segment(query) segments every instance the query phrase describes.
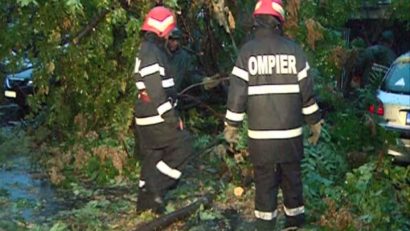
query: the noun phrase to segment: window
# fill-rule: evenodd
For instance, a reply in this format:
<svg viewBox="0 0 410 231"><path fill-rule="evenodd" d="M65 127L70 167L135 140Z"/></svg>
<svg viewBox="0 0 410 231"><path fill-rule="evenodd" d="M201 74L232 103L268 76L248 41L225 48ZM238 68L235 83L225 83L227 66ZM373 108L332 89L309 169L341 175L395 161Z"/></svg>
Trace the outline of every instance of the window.
<svg viewBox="0 0 410 231"><path fill-rule="evenodd" d="M401 64L400 62L393 65L387 74L387 75L383 82L381 89L388 92L403 94L410 95L410 62L402 63Z"/></svg>

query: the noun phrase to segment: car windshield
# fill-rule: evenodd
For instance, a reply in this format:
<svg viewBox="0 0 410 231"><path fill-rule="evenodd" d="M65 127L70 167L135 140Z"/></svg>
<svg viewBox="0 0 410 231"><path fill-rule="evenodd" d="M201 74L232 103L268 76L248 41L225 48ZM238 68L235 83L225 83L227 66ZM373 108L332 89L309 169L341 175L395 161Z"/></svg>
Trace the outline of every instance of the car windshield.
<svg viewBox="0 0 410 231"><path fill-rule="evenodd" d="M391 70L388 72L386 78L385 78L381 87L382 90L394 93L398 93L403 94L410 95L410 62L402 63L399 62L392 66Z"/></svg>
<svg viewBox="0 0 410 231"><path fill-rule="evenodd" d="M7 74L15 73L19 73L27 70L33 68L33 65L31 61L27 58L23 56L24 57L16 57L18 56L14 54L10 59L5 58L7 59L2 60L1 65L2 72L6 73Z"/></svg>

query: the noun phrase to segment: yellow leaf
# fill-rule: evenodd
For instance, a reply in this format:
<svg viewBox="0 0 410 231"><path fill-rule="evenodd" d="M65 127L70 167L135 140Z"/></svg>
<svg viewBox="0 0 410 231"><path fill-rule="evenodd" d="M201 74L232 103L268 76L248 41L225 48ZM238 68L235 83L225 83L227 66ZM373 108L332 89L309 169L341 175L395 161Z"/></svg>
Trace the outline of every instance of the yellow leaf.
<svg viewBox="0 0 410 231"><path fill-rule="evenodd" d="M54 72L55 68L55 64L53 62L49 62L49 64L48 62L46 66L47 72L47 73L52 74Z"/></svg>
<svg viewBox="0 0 410 231"><path fill-rule="evenodd" d="M127 85L126 81L121 81L121 85L120 88L121 86L121 91L124 92L126 91L126 87Z"/></svg>
<svg viewBox="0 0 410 231"><path fill-rule="evenodd" d="M243 195L244 191L244 189L242 187L238 186L239 187L235 187L234 190L234 195L237 197L241 197Z"/></svg>
<svg viewBox="0 0 410 231"><path fill-rule="evenodd" d="M228 21L229 27L231 30L235 29L236 25L235 20L233 16L231 11L228 9Z"/></svg>

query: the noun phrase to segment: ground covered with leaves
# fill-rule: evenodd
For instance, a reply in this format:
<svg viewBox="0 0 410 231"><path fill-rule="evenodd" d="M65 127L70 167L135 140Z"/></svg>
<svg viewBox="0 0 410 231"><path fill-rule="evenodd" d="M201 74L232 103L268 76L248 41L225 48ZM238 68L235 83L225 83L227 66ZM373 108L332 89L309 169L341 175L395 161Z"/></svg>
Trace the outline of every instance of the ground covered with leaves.
<svg viewBox="0 0 410 231"><path fill-rule="evenodd" d="M137 214L135 210L137 194L137 185L140 167L137 156L132 155L133 137L127 137L121 142L105 138L100 134L89 134L72 149L65 149L65 145L55 146L44 146L39 140L48 134L40 128L32 130L27 126L20 125L13 128L3 129L0 137L1 155L4 160L25 156L29 158L31 164L20 170L25 171L31 178L41 176L44 182L52 182L52 202L59 206L49 208L50 198L15 198L11 196L19 185L2 185L0 197L0 202L2 207L0 228L6 230L135 230L141 229L160 217L150 212ZM410 167L395 165L377 149L377 144L372 143L364 134L345 133L349 126L363 126L364 131L372 131L367 124L357 123L346 118L343 123L333 123L330 116L329 122L324 128L320 144L316 146L305 145L305 158L302 163L307 220L306 230L407 230L410 226L410 183ZM220 134L193 133L195 151L185 170L184 175L178 187L167 194L167 205L165 214L170 214L205 198L209 199L196 207L189 214L160 230L252 230L254 221L253 208L254 186L252 176L252 169L246 149L246 122L238 145L230 146L224 142ZM207 124L208 117L195 117L188 120L193 130L203 130L204 126L221 126ZM278 206L279 214L276 230L280 230L284 222L282 206ZM14 165L4 161L1 169L2 173L15 171ZM29 195L43 186L32 184L32 189L28 191ZM353 141L356 136L362 137L361 140ZM338 113L335 117L346 116ZM32 215L27 217L27 209ZM283 200L279 194L279 201Z"/></svg>

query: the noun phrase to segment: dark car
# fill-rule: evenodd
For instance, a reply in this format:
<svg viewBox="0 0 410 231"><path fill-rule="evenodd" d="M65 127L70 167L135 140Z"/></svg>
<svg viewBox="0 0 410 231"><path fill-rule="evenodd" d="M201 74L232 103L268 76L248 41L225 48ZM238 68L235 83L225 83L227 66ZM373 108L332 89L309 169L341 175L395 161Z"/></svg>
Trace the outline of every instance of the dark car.
<svg viewBox="0 0 410 231"><path fill-rule="evenodd" d="M394 156L394 158L400 161L410 162L410 52L407 52L396 59L391 66L386 74L380 87L377 93L377 97L379 102L378 105L372 105L369 110L373 113L379 115L382 119L379 124L386 129L392 131L399 133L399 138L397 141L397 146L389 149L388 154Z"/></svg>
<svg viewBox="0 0 410 231"><path fill-rule="evenodd" d="M27 107L27 101L26 99L27 95L33 94L33 75L34 65L30 60L26 58L22 58L21 60L16 62L12 62L7 60L3 62L2 67L3 65L2 71L5 76L3 86L4 91L4 95L7 100L17 104L23 108Z"/></svg>

